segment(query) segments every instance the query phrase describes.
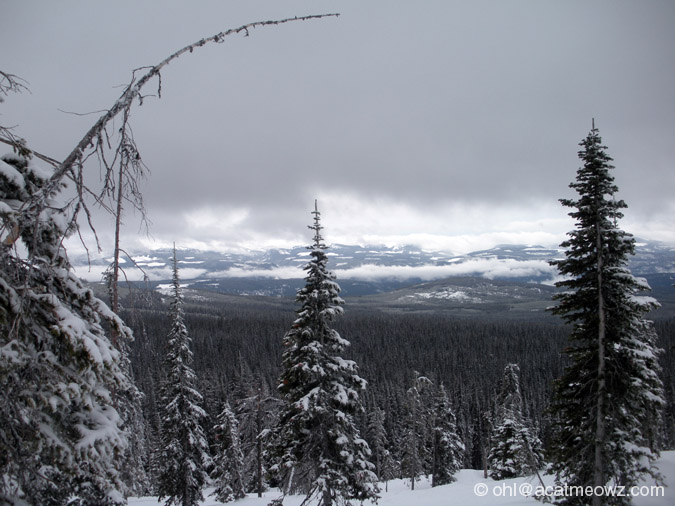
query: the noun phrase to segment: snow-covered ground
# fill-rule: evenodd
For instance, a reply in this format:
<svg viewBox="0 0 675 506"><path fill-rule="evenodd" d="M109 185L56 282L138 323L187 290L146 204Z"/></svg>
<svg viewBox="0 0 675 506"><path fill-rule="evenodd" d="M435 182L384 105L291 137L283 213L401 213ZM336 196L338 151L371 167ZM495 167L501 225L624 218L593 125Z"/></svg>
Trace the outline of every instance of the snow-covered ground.
<svg viewBox="0 0 675 506"><path fill-rule="evenodd" d="M449 485L432 488L429 481L424 479L415 484L415 490L410 490L409 481L403 480L396 480L389 482L387 491L382 487L381 497L378 506L446 506L454 503L463 506L488 506L493 505L534 506L542 503L524 495L529 489L535 490L539 485L538 479L534 477L496 481L483 479L483 471L463 470L456 475L457 481ZM640 491L642 495L633 499L634 506L672 506L675 502L675 494L672 488L675 483L675 451L663 452L659 464L660 471L664 475L666 487L660 490L651 488L655 485L646 481ZM238 506L266 506L273 499L279 496L278 491L268 491L263 498L252 495L230 504ZM129 506L149 506L158 504L156 497L129 498ZM299 506L304 496L289 496L284 501L284 506ZM218 506L223 505L211 497L207 497L202 506ZM552 477L544 476L544 482L547 486L553 483ZM205 494L211 493L213 489L208 489Z"/></svg>

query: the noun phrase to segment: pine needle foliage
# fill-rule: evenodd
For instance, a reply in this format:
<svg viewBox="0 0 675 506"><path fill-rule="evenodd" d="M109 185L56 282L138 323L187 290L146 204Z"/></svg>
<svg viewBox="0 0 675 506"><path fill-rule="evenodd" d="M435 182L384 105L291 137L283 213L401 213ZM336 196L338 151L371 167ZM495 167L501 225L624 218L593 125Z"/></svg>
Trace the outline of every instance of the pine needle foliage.
<svg viewBox="0 0 675 506"><path fill-rule="evenodd" d="M432 431L433 448L432 463L432 487L449 484L455 481L455 473L461 469L465 451L465 447L458 433L455 415L443 385L441 384L438 390L433 411L433 417L434 421Z"/></svg>
<svg viewBox="0 0 675 506"><path fill-rule="evenodd" d="M417 371L413 371L413 383L406 393L406 407L401 444L402 448L401 463L402 474L410 479L411 489L415 490L415 484L430 467L431 455L428 443L430 439L428 421L430 414L429 406L425 402L428 398L427 394L432 384L431 380L425 376L420 375Z"/></svg>

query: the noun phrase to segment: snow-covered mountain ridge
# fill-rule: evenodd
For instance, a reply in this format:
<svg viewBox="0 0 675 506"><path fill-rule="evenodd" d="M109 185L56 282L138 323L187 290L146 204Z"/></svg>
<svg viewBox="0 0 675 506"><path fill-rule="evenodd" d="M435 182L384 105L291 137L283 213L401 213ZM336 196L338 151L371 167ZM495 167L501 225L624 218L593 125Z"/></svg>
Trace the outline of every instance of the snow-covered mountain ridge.
<svg viewBox="0 0 675 506"><path fill-rule="evenodd" d="M453 255L445 252L424 250L414 247L359 246L335 244L328 249L329 267L338 277L345 292L353 294L378 293L416 283L452 277L470 276L479 278L552 284L556 277L556 271L548 264L549 260L562 257L562 250L529 245L503 245L462 255ZM230 253L184 249L177 252L181 277L185 282L197 287L229 293L265 295L286 295L294 293L300 279L304 277L303 266L307 263L309 252L304 246L291 249L276 249ZM675 248L655 243L639 242L630 266L634 274L641 275L656 274L667 275L675 273ZM142 274L139 268L155 283L170 279L169 265L172 253L169 249L139 253L133 257L138 269L127 259L122 259L128 279L142 279ZM81 275L91 281L100 280L100 273L107 267L109 260L103 258L93 261L90 267L85 267L87 260L81 257L72 260Z"/></svg>
<svg viewBox="0 0 675 506"><path fill-rule="evenodd" d="M329 269L336 274L344 297L362 297L361 303L406 310L443 309L460 313L517 311L523 314L541 313L549 306L557 273L549 264L549 260L563 257L562 250L529 245L504 245L463 255L453 255L445 252L424 250L414 247L359 246L335 244L328 249ZM177 251L181 278L188 297L196 299L222 294L293 297L301 284L309 253L304 246L285 250L277 249L228 253L184 249ZM652 295L665 304L675 308L675 249L661 244L640 241L630 266L634 274L646 277L654 290ZM137 253L132 260L148 275L151 288L161 291L170 278L171 249ZM108 266L108 259L99 259L86 268L86 258L75 258L74 262L90 281L100 281L102 271ZM129 279L142 279L141 271L127 259L123 266Z"/></svg>

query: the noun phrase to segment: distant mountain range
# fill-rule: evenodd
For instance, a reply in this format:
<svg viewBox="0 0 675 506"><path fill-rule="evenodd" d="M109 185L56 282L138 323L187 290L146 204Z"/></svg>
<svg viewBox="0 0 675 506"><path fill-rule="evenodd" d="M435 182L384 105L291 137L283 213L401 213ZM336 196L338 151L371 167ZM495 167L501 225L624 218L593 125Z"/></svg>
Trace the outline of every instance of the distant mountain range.
<svg viewBox="0 0 675 506"><path fill-rule="evenodd" d="M423 250L415 247L358 246L335 244L328 248L329 268L337 275L344 297L381 295L378 302L393 307L405 306L411 308L441 303L445 306L486 308L485 303L506 305L539 311L544 303L527 306L536 300L549 301L557 273L547 262L564 256L562 250L530 245L504 245L463 255L452 255L444 252ZM230 294L256 296L293 296L302 285L303 267L308 262L309 252L304 246L290 249L225 253L185 249L177 251L181 278L185 288ZM675 301L675 248L652 242L639 241L629 266L634 274L649 279L655 298ZM160 290L168 288L167 282L171 276L172 250L164 249L135 255L134 261L149 276L151 287ZM103 271L107 265L105 259L91 264L90 272ZM124 265L130 275L134 268L127 260ZM85 259L75 259L73 263L82 265Z"/></svg>

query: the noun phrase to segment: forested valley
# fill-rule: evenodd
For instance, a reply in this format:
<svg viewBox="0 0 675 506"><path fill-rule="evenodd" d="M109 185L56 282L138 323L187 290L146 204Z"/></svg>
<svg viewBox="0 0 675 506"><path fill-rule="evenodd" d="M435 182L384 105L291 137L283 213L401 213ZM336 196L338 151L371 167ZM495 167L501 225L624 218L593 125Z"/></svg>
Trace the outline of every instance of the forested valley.
<svg viewBox="0 0 675 506"><path fill-rule="evenodd" d="M358 297L352 302L346 298L345 315L334 324L340 334L352 343L346 355L360 365L360 374L369 382L363 398L365 412L357 421L361 432L373 447L370 414L383 409L383 423L392 460L390 468L381 479L405 476L403 451L409 405L408 392L419 375L431 379L431 386L422 392L424 409L430 422L435 389L444 384L457 420L457 429L465 447L463 468L483 469L490 444L491 424L505 364L516 363L520 366L524 412L546 447L551 424L548 408L553 382L562 372L569 329L554 315L539 316L529 321L475 317L461 319L433 311L419 312L364 310L358 308ZM242 425L242 446L247 454L249 491L254 491L256 439L255 407L258 397L275 400L264 404L266 429L274 423L283 335L293 323L295 306L292 299L226 296L219 300L194 293L186 299L186 323L193 341L194 367L206 410L213 419L226 401L233 406ZM168 305L160 294L138 288L124 300L122 315L134 330L135 340L131 345L130 355L134 377L145 396L143 406L151 441L156 441L159 421L157 393L162 380L162 365L169 328ZM655 321L662 355L660 359L666 396L668 402L660 437L663 449L673 448L675 443L675 412L672 402L675 390L675 322L670 318ZM432 462L427 458L423 472L429 473ZM426 440L427 450L431 452L431 440Z"/></svg>

